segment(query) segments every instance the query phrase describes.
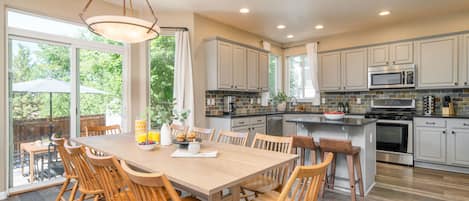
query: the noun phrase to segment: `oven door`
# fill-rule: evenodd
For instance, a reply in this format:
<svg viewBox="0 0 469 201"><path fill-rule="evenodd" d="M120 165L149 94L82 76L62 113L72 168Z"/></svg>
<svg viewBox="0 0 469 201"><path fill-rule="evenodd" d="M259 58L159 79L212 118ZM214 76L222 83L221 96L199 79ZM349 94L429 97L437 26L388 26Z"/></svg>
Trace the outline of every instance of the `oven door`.
<svg viewBox="0 0 469 201"><path fill-rule="evenodd" d="M377 150L404 153L413 153L413 148L412 144L413 142L412 121L387 120L378 120L376 127L376 136Z"/></svg>

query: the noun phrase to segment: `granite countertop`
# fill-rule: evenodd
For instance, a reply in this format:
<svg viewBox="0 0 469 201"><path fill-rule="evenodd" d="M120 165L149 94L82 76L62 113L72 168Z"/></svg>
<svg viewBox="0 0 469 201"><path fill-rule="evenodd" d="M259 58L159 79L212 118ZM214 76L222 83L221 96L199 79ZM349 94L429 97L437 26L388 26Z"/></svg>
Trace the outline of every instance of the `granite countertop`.
<svg viewBox="0 0 469 201"><path fill-rule="evenodd" d="M264 116L270 115L287 114L323 114L323 112L297 112L291 111L289 112L268 112L252 113L234 114L213 115L206 115L206 117L227 118L240 118L245 117ZM345 115L364 115L364 113L348 113Z"/></svg>
<svg viewBox="0 0 469 201"><path fill-rule="evenodd" d="M449 115L436 114L428 115L421 114L418 114L414 115L414 117L431 118L454 118L459 119L457 118L462 119L469 119L469 115L451 115L447 116Z"/></svg>
<svg viewBox="0 0 469 201"><path fill-rule="evenodd" d="M287 120L287 122L299 123L306 124L328 124L332 125L349 126L365 126L365 125L377 122L377 119L366 119L352 118L348 118L346 117L340 120L329 120L324 117L312 117L308 118L299 118Z"/></svg>

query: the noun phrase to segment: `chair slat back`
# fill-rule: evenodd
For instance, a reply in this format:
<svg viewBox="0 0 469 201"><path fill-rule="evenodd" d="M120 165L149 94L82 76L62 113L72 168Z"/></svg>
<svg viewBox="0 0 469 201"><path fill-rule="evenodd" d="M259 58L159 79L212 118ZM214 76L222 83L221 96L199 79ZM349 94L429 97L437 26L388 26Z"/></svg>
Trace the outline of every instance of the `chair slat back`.
<svg viewBox="0 0 469 201"><path fill-rule="evenodd" d="M79 182L79 188L82 193L86 192L88 194L95 194L103 191L101 186L98 181L88 161L88 158L85 152L85 148L82 146L70 146L65 143L65 149L69 152L70 156L70 160L75 169Z"/></svg>
<svg viewBox="0 0 469 201"><path fill-rule="evenodd" d="M58 151L61 158L61 161L64 167L65 176L68 177L72 178L76 178L77 176L75 172L74 168L71 164L70 155L65 149L64 143L65 145L65 139L63 138L57 138L53 136L52 139L52 140L56 146Z"/></svg>
<svg viewBox="0 0 469 201"><path fill-rule="evenodd" d="M315 152L318 147L314 141L314 137L304 136L292 136L293 140L292 145L292 152L296 154L299 154L300 161L299 165L305 166L306 156L306 150L307 150L311 151L310 158L310 160L313 165L316 164L316 156Z"/></svg>
<svg viewBox="0 0 469 201"><path fill-rule="evenodd" d="M187 127L189 126L178 125L180 124L178 124L173 123L170 125L171 135L174 139L178 133L182 133L186 134L187 133L189 128Z"/></svg>
<svg viewBox="0 0 469 201"><path fill-rule="evenodd" d="M292 137L284 137L274 136L256 133L255 137L251 146L253 148L261 149L271 151L283 153L290 154L292 149ZM267 176L276 181L280 184L284 184L288 176L289 171L287 163L286 165L278 168L275 168L264 173L264 176Z"/></svg>
<svg viewBox="0 0 469 201"><path fill-rule="evenodd" d="M89 148L86 153L90 164L91 164L96 174L99 183L104 191L104 196L106 200L113 201L136 201L132 194L128 191L124 190L126 186L124 181L128 179L126 174L117 160L114 156L97 156L91 153Z"/></svg>
<svg viewBox="0 0 469 201"><path fill-rule="evenodd" d="M169 194L169 198L173 201L181 201L181 200L176 191L165 175L160 173L148 173L138 172L130 168L125 161L121 161L121 165L123 170L127 173L129 180L128 180L128 185L130 189L133 193L137 201L169 201L165 195L165 191Z"/></svg>
<svg viewBox="0 0 469 201"><path fill-rule="evenodd" d="M85 127L85 133L86 137L91 136L111 135L120 134L121 132L120 125L111 125L109 126L89 126Z"/></svg>
<svg viewBox="0 0 469 201"><path fill-rule="evenodd" d="M273 136L264 134L256 133L255 137L251 146L253 148L261 149L265 150L278 152L290 154L292 149L292 141L293 141L292 137L285 137Z"/></svg>
<svg viewBox="0 0 469 201"><path fill-rule="evenodd" d="M246 146L248 137L248 133L235 132L227 131L220 131L217 140L218 143L224 143L229 144Z"/></svg>
<svg viewBox="0 0 469 201"><path fill-rule="evenodd" d="M282 191L277 201L295 200L296 201L316 201L318 198L319 191L327 170L327 168L331 162L333 158L333 153L328 153L325 159L321 164L310 166L297 166L293 172L285 186Z"/></svg>
<svg viewBox="0 0 469 201"><path fill-rule="evenodd" d="M324 152L344 153L351 153L353 149L353 148L351 140L330 139L326 138L322 138L320 139L320 143L321 151Z"/></svg>
<svg viewBox="0 0 469 201"><path fill-rule="evenodd" d="M200 138L205 141L213 141L214 136L215 132L215 129L211 128L213 129L204 128L192 127L190 131L191 133L195 133L197 138Z"/></svg>

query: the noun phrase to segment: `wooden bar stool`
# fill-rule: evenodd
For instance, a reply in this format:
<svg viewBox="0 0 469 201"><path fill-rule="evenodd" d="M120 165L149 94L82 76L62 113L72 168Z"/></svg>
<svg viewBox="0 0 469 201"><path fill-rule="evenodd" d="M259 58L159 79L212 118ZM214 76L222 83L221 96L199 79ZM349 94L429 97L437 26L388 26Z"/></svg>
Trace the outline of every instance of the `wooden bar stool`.
<svg viewBox="0 0 469 201"><path fill-rule="evenodd" d="M347 166L349 178L352 199L350 200L355 201L356 199L356 188L355 186L358 181L361 200L364 200L364 189L362 177L360 158L360 147L356 146L352 146L351 140L326 139L322 138L320 140L321 157L324 159L324 154L327 153L341 154L345 154L347 159ZM334 187L335 172L336 166L336 158L335 156L331 164L331 174L329 178L327 176L325 182L329 188L333 189ZM359 179L355 180L355 170L358 178Z"/></svg>
<svg viewBox="0 0 469 201"><path fill-rule="evenodd" d="M310 161L312 165L314 165L318 162L316 162L317 156L317 151L319 147L319 144L315 142L314 141L313 137L305 136L292 136L293 139L292 144L292 152L295 154L299 154L300 162L300 164L296 164L297 162L295 161L295 166L298 165L304 166L306 162L306 151L309 150L310 152Z"/></svg>

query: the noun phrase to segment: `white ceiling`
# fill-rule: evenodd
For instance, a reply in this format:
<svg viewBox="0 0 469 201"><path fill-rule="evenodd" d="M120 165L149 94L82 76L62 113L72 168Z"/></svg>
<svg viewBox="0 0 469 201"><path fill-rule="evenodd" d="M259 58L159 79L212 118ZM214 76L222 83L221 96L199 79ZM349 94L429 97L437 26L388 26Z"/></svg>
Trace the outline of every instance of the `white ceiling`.
<svg viewBox="0 0 469 201"><path fill-rule="evenodd" d="M421 18L429 16L443 15L453 12L469 11L469 0L149 0L156 12L173 11L191 11L207 17L268 38L278 42L285 43L358 30L407 20L415 18ZM377 15L380 10L391 10L391 15L382 17ZM250 9L250 14L240 14L239 9L245 7ZM133 0L136 5L141 6L146 5L144 0ZM276 29L277 24L283 24L288 27L283 30ZM317 24L322 24L325 28L319 31L313 27ZM121 4L123 0L105 0ZM295 36L292 40L285 37L291 33Z"/></svg>

